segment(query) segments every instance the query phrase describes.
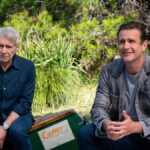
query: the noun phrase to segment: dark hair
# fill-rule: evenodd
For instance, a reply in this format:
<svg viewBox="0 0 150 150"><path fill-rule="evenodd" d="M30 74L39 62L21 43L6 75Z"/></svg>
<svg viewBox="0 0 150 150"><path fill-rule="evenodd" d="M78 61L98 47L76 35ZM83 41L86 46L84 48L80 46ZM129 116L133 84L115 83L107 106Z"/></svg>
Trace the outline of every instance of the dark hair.
<svg viewBox="0 0 150 150"><path fill-rule="evenodd" d="M132 22L125 23L120 26L117 33L117 38L118 38L120 31L125 30L136 29L140 31L141 35L141 40L142 42L146 40L148 40L148 38L146 30L146 25L142 24L144 23L134 21L130 21Z"/></svg>

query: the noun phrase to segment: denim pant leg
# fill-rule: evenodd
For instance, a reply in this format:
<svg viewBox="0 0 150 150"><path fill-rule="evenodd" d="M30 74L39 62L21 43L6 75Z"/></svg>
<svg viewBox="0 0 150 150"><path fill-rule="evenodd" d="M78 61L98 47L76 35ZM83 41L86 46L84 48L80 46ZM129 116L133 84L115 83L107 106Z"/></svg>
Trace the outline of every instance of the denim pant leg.
<svg viewBox="0 0 150 150"><path fill-rule="evenodd" d="M13 122L8 131L8 133L9 139L10 139L13 146L13 149L16 150L32 150L32 148L29 136L29 130L33 123L33 118L31 113L30 113L28 114L27 114L23 116L22 116Z"/></svg>
<svg viewBox="0 0 150 150"><path fill-rule="evenodd" d="M149 150L150 148L149 146L150 142L150 141L141 137L139 134L131 135L132 136L127 136L119 140L115 141L113 141L107 138L100 138L95 136L95 126L94 124L90 124L83 127L79 130L78 138L79 148L81 150L141 150L144 144L146 148L146 149L143 150L147 150L147 146Z"/></svg>
<svg viewBox="0 0 150 150"><path fill-rule="evenodd" d="M96 137L95 134L95 126L92 122L91 124L86 125L82 127L79 131L78 136L78 141L79 149L82 150L98 150L100 138Z"/></svg>

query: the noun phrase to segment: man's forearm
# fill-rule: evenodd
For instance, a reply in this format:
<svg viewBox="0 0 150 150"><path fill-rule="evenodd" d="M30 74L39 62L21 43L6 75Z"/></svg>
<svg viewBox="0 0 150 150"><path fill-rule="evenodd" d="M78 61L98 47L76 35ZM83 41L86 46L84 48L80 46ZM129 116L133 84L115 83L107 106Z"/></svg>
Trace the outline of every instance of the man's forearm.
<svg viewBox="0 0 150 150"><path fill-rule="evenodd" d="M12 111L8 117L4 122L5 123L9 126L18 118L20 117L18 114L13 111Z"/></svg>

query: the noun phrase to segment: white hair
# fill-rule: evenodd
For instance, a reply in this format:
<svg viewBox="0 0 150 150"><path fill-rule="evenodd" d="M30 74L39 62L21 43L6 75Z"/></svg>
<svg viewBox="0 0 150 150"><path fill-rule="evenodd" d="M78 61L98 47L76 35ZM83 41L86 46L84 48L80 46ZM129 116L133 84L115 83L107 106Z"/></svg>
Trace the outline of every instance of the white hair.
<svg viewBox="0 0 150 150"><path fill-rule="evenodd" d="M10 26L6 27L0 28L0 37L4 37L9 39L10 41L14 42L14 44L18 45L19 41L19 34L13 27Z"/></svg>

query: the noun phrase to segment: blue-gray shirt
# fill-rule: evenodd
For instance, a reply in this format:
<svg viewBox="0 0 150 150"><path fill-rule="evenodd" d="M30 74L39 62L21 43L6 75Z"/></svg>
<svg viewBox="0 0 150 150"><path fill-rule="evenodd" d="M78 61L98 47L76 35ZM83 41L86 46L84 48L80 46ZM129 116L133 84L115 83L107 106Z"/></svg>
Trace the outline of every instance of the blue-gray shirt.
<svg viewBox="0 0 150 150"><path fill-rule="evenodd" d="M126 103L125 110L127 113L132 119L132 120L137 121L138 121L137 113L135 107L135 105L136 93L139 81L140 73L140 72L134 75L131 75L127 73L129 72L125 71L125 81L126 79L125 86L125 99Z"/></svg>
<svg viewBox="0 0 150 150"><path fill-rule="evenodd" d="M141 71L140 73L139 71L139 73L135 75L131 75L126 72L128 71L125 71L125 76L126 80L125 84L126 83L125 87L126 91L125 89L125 95L126 103L125 110L129 116L130 116L132 120L137 121L138 121L137 113L135 107L136 92L138 87L139 79ZM150 126L145 124L143 121L139 121L141 124L143 130L143 134L141 135L146 135L146 132L147 134L150 128Z"/></svg>
<svg viewBox="0 0 150 150"><path fill-rule="evenodd" d="M11 66L5 71L4 72L0 66L0 118L1 120L5 120L9 115L12 111L13 111L20 115L21 116L31 111L31 107L33 99L35 84L35 67L33 63L31 61L16 55L13 58Z"/></svg>
<svg viewBox="0 0 150 150"><path fill-rule="evenodd" d="M125 81L125 65L123 60L122 59L118 59L108 64L103 68L99 81L95 98L91 111L92 120L93 122L96 126L95 134L98 136L104 135L106 133L101 133L101 126L104 119L108 119L116 121L124 119L122 117L122 111L126 109L125 105L128 105L126 104L125 93ZM140 73L135 99L135 108L139 122L141 123L143 130L143 134L145 138L150 139L150 110L149 112L150 106L150 56L146 54L144 54L144 63Z"/></svg>

